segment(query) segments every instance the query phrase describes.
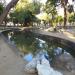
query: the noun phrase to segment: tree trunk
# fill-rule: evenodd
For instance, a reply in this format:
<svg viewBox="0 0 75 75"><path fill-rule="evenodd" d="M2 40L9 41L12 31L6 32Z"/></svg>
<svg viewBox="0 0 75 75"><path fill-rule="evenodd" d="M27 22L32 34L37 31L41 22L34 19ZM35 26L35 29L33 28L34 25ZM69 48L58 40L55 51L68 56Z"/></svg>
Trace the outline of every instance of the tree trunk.
<svg viewBox="0 0 75 75"><path fill-rule="evenodd" d="M65 5L64 7L64 29L66 27L67 19L67 13Z"/></svg>
<svg viewBox="0 0 75 75"><path fill-rule="evenodd" d="M3 11L3 12L0 17L0 25L1 25L4 19L7 15L11 8L15 6L19 0L12 0L6 7Z"/></svg>
<svg viewBox="0 0 75 75"><path fill-rule="evenodd" d="M66 7L68 2L68 0L61 0L61 3L64 9L64 28L66 28L67 18L67 11Z"/></svg>

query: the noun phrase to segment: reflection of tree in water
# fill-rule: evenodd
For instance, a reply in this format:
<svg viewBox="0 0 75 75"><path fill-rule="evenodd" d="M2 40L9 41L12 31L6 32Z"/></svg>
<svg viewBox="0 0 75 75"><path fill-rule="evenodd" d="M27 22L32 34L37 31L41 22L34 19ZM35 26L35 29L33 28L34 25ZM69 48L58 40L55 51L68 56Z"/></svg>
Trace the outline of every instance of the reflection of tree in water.
<svg viewBox="0 0 75 75"><path fill-rule="evenodd" d="M31 36L34 34L30 33L26 33L28 32L19 34L15 33L14 38L14 40L17 46L20 50L21 51L25 53L30 52L28 51L33 52L32 44L35 40L35 38Z"/></svg>
<svg viewBox="0 0 75 75"><path fill-rule="evenodd" d="M15 33L14 38L14 40L17 46L20 50L21 51L25 53L31 52L34 53L37 51L43 50L47 50L49 55L51 56L49 57L54 57L54 49L58 47L60 47L57 41L55 40L51 40L53 41L46 40L46 38L42 39L47 41L44 43L42 43L42 47L40 47L40 41L38 40L36 40L36 38L34 34L30 32L24 32L20 34L18 33L19 34ZM39 38L38 37L38 39L39 39Z"/></svg>
<svg viewBox="0 0 75 75"><path fill-rule="evenodd" d="M15 31L13 37L12 36L12 41L14 41L17 47L18 47L21 52L26 53L30 53L28 52L35 53L38 51L42 50L46 50L51 58L54 58L55 57L54 53L54 49L56 49L58 47L64 48L62 49L65 50L70 53L74 56L74 51L72 50L73 44L70 43L66 41L65 42L65 46L64 43L63 44L60 42L64 42L63 40L54 38L52 37L48 38L48 36L45 37L45 36L40 37L42 36L38 37L39 40L40 39L46 40L44 41L46 42L42 44L42 47L40 47L40 41L35 39L37 38L37 36L35 34L28 31L24 32L19 32L21 31L17 32L19 31ZM13 31L7 31L2 33L7 37L9 36L7 34ZM72 46L71 48L69 47Z"/></svg>

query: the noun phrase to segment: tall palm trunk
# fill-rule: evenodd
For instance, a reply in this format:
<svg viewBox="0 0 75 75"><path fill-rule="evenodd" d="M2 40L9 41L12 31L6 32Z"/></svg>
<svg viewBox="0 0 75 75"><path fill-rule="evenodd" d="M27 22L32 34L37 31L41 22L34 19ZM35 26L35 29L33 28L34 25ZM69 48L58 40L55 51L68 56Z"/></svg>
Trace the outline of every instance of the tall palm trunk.
<svg viewBox="0 0 75 75"><path fill-rule="evenodd" d="M12 0L6 7L3 11L3 12L0 17L0 25L1 25L4 19L7 15L11 8L15 6L19 0Z"/></svg>

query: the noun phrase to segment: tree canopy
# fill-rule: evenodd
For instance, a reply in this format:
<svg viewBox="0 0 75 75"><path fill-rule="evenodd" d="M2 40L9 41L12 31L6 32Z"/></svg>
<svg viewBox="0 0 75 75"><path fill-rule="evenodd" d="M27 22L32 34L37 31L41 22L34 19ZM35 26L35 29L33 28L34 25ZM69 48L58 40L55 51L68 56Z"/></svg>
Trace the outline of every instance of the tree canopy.
<svg viewBox="0 0 75 75"><path fill-rule="evenodd" d="M69 17L68 21L71 22L69 23L75 22L75 14L71 14Z"/></svg>
<svg viewBox="0 0 75 75"><path fill-rule="evenodd" d="M47 9L45 9L49 12L52 12L49 10L54 9L52 10L53 12L51 13L55 13L55 9L57 9L55 7L60 5L60 6L64 8L64 28L66 26L67 20L67 10L69 13L73 12L73 5L68 5L68 0L47 0ZM74 1L75 0L73 0L73 1Z"/></svg>
<svg viewBox="0 0 75 75"><path fill-rule="evenodd" d="M30 3L26 0L20 0L15 7L14 6L13 12L10 12L10 16L12 19L14 23L19 23L25 25L23 26L27 25L26 26L30 23L36 20L37 18L34 16L39 13L40 13L40 8L41 4L38 2L34 2Z"/></svg>
<svg viewBox="0 0 75 75"><path fill-rule="evenodd" d="M15 9L16 11L27 10L31 11L33 14L36 14L40 12L40 9L41 5L38 1L34 2L36 1L30 2L28 1L30 0L20 0L15 7Z"/></svg>

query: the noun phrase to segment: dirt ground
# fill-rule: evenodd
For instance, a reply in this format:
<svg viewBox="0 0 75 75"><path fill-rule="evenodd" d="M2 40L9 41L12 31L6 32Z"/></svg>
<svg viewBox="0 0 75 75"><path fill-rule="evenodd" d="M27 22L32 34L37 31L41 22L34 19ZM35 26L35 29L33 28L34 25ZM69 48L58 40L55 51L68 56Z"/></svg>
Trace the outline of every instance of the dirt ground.
<svg viewBox="0 0 75 75"><path fill-rule="evenodd" d="M16 54L13 50L15 48L11 48L3 38L4 37L0 36L0 75L32 75L30 74L26 74L24 71L24 67L25 63L20 56Z"/></svg>

